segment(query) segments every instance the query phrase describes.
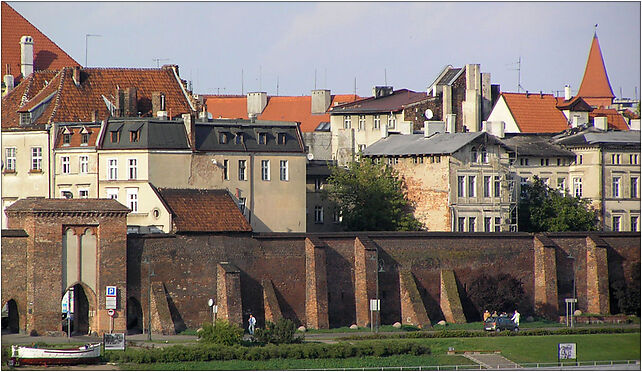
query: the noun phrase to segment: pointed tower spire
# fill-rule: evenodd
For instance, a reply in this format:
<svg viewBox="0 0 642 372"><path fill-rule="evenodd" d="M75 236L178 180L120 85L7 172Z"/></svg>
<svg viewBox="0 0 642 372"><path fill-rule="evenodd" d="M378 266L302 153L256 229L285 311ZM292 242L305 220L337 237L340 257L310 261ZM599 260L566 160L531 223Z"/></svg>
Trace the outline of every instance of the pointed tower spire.
<svg viewBox="0 0 642 372"><path fill-rule="evenodd" d="M590 49L584 75L577 95L583 98L586 102L592 106L604 107L611 105L614 97L605 66L598 39L596 32L597 28L597 24Z"/></svg>

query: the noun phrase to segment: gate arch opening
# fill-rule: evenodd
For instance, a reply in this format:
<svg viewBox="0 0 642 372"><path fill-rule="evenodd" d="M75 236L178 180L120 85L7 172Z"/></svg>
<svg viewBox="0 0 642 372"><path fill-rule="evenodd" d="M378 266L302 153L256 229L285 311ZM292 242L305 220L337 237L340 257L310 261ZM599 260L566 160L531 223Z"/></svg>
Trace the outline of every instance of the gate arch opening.
<svg viewBox="0 0 642 372"><path fill-rule="evenodd" d="M80 283L76 283L67 290L63 296L61 303L63 321L61 325L63 332L67 333L67 325L71 323L71 335L85 335L91 332L93 316L96 308L96 296L90 288ZM66 321L66 315L67 305L71 316L71 321Z"/></svg>
<svg viewBox="0 0 642 372"><path fill-rule="evenodd" d="M19 316L17 304L15 300L12 299L5 303L2 309L2 333L19 333Z"/></svg>
<svg viewBox="0 0 642 372"><path fill-rule="evenodd" d="M127 301L127 326L128 334L138 334L143 333L143 327L142 308L140 302L134 297L129 297Z"/></svg>

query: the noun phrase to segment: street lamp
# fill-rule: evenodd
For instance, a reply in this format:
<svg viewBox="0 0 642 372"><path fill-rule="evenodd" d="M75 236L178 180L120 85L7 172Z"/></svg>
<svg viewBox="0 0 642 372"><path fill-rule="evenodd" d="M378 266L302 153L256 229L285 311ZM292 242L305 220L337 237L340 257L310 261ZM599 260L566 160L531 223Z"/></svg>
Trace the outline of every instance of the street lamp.
<svg viewBox="0 0 642 372"><path fill-rule="evenodd" d="M568 259L572 260L573 269L572 290L572 298L570 304L571 311L570 318L571 319L570 324L571 328L573 328L574 319L575 305L577 301L576 292L576 269L575 258L572 254L571 252L567 257Z"/></svg>
<svg viewBox="0 0 642 372"><path fill-rule="evenodd" d="M377 271L376 276L376 298L378 310L377 313L377 321L376 332L378 332L380 324L380 314L381 308L380 309L379 289L379 273L381 273L385 272L384 266L383 264L383 260L378 259ZM377 252L377 259L378 257L378 250Z"/></svg>

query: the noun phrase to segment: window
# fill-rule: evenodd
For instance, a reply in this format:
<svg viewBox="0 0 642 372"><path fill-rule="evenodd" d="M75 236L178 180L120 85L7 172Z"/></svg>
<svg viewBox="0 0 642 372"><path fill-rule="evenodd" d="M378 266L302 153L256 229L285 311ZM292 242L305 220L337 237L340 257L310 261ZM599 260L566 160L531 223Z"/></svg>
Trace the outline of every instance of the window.
<svg viewBox="0 0 642 372"><path fill-rule="evenodd" d="M228 137L227 133L223 132L222 132L220 133L219 134L219 143L222 144L227 144L228 142Z"/></svg>
<svg viewBox="0 0 642 372"><path fill-rule="evenodd" d="M365 151L366 145L364 144L359 144L358 147L359 152L363 153L364 149Z"/></svg>
<svg viewBox="0 0 642 372"><path fill-rule="evenodd" d="M391 113L392 114L388 116L388 124L387 124L389 129L394 129L396 126L396 117Z"/></svg>
<svg viewBox="0 0 642 372"><path fill-rule="evenodd" d="M460 232L464 232L465 230L465 217L458 217L458 231Z"/></svg>
<svg viewBox="0 0 642 372"><path fill-rule="evenodd" d="M321 206L315 206L314 209L314 220L316 224L322 224L323 222L323 207Z"/></svg>
<svg viewBox="0 0 642 372"><path fill-rule="evenodd" d="M484 180L483 197L490 197L491 193L491 176L484 176Z"/></svg>
<svg viewBox="0 0 642 372"><path fill-rule="evenodd" d="M246 202L246 198L242 197L240 197L239 196L238 201L239 208L242 214L246 213L245 212Z"/></svg>
<svg viewBox="0 0 642 372"><path fill-rule="evenodd" d="M540 165L543 166L549 166L549 159L547 158L543 158L541 159L540 160Z"/></svg>
<svg viewBox="0 0 642 372"><path fill-rule="evenodd" d="M337 224L341 222L341 215L339 210L334 210L333 213L333 223Z"/></svg>
<svg viewBox="0 0 642 372"><path fill-rule="evenodd" d="M621 155L619 154L612 154L612 164L620 164L621 162Z"/></svg>
<svg viewBox="0 0 642 372"><path fill-rule="evenodd" d="M126 189L127 195L127 206L132 210L130 211L134 213L138 212L138 189L136 188L128 188Z"/></svg>
<svg viewBox="0 0 642 372"><path fill-rule="evenodd" d="M501 218L499 217L495 217L494 220L494 228L495 232L500 232L501 230Z"/></svg>
<svg viewBox="0 0 642 372"><path fill-rule="evenodd" d="M246 160L239 160L238 163L238 179L242 181L246 180L247 179L246 174Z"/></svg>
<svg viewBox="0 0 642 372"><path fill-rule="evenodd" d="M520 158L520 165L523 166L528 166L529 164L529 159L527 158Z"/></svg>
<svg viewBox="0 0 642 372"><path fill-rule="evenodd" d="M264 181L269 181L270 179L270 161L268 160L261 160L261 179Z"/></svg>
<svg viewBox="0 0 642 372"><path fill-rule="evenodd" d="M543 184L547 186L549 186L549 178L545 177L541 177L543 178L540 178Z"/></svg>
<svg viewBox="0 0 642 372"><path fill-rule="evenodd" d="M112 199L117 199L118 197L118 188L106 188L106 190L107 198Z"/></svg>
<svg viewBox="0 0 642 372"><path fill-rule="evenodd" d="M29 112L21 112L20 115L20 125L24 126L25 125L30 125L31 123L31 113Z"/></svg>
<svg viewBox="0 0 642 372"><path fill-rule="evenodd" d="M612 180L612 196L615 198L619 198L620 196L620 177L613 177Z"/></svg>
<svg viewBox="0 0 642 372"><path fill-rule="evenodd" d="M491 221L492 221L491 217L485 217L484 220L484 231L487 232L491 232L492 230Z"/></svg>
<svg viewBox="0 0 642 372"><path fill-rule="evenodd" d="M630 164L635 164L636 166L639 162L639 154L633 154L631 155L630 156Z"/></svg>
<svg viewBox="0 0 642 372"><path fill-rule="evenodd" d="M62 156L61 159L61 172L64 174L69 174L70 172L70 161L69 156Z"/></svg>
<svg viewBox="0 0 642 372"><path fill-rule="evenodd" d="M558 178L557 181L557 187L560 191L564 191L566 189L565 182L565 178Z"/></svg>
<svg viewBox="0 0 642 372"><path fill-rule="evenodd" d="M344 129L350 129L351 127L351 117L350 115L346 115L345 117L344 115Z"/></svg>
<svg viewBox="0 0 642 372"><path fill-rule="evenodd" d="M423 164L424 163L424 159L423 155L419 156L418 155L418 160L420 164Z"/></svg>
<svg viewBox="0 0 642 372"><path fill-rule="evenodd" d="M470 161L473 163L476 163L478 160L478 155L477 150L476 148L472 148L471 151L471 157Z"/></svg>
<svg viewBox="0 0 642 372"><path fill-rule="evenodd" d="M79 173L88 173L88 156L84 155L80 156L79 157Z"/></svg>
<svg viewBox="0 0 642 372"><path fill-rule="evenodd" d="M140 130L136 130L134 131L130 131L130 142L139 142L140 134Z"/></svg>
<svg viewBox="0 0 642 372"><path fill-rule="evenodd" d="M365 128L365 123L366 119L365 115L359 115L358 130L364 130Z"/></svg>
<svg viewBox="0 0 642 372"><path fill-rule="evenodd" d="M582 197L582 178L578 177L574 177L573 180L573 195L577 197Z"/></svg>
<svg viewBox="0 0 642 372"><path fill-rule="evenodd" d="M42 148L40 147L32 147L31 150L32 155L31 156L31 170L36 171L41 171L42 169Z"/></svg>
<svg viewBox="0 0 642 372"><path fill-rule="evenodd" d="M226 159L224 159L223 162L223 179L225 180L229 180L229 161Z"/></svg>
<svg viewBox="0 0 642 372"><path fill-rule="evenodd" d="M399 158L397 157L392 158L393 160L393 164L398 164L399 160Z"/></svg>
<svg viewBox="0 0 642 372"><path fill-rule="evenodd" d="M457 189L458 197L464 197L465 193L465 176L458 176L458 187Z"/></svg>
<svg viewBox="0 0 642 372"><path fill-rule="evenodd" d="M381 118L380 120L380 115L374 115L373 120L373 129L378 129L380 128L380 124Z"/></svg>
<svg viewBox="0 0 642 372"><path fill-rule="evenodd" d="M117 180L118 178L118 163L117 159L109 159L108 162L108 172L107 179L110 180Z"/></svg>
<svg viewBox="0 0 642 372"><path fill-rule="evenodd" d="M631 198L637 198L639 197L638 186L638 177L631 177L630 180L630 192Z"/></svg>
<svg viewBox="0 0 642 372"><path fill-rule="evenodd" d="M64 135L63 133L63 145L68 146L69 146L70 142L71 134L69 134L65 133Z"/></svg>
<svg viewBox="0 0 642 372"><path fill-rule="evenodd" d="M494 197L499 198L500 196L501 189L501 185L500 176L494 176Z"/></svg>
<svg viewBox="0 0 642 372"><path fill-rule="evenodd" d="M474 232L475 230L475 226L476 218L474 217L469 217L468 220L468 231L470 232Z"/></svg>
<svg viewBox="0 0 642 372"><path fill-rule="evenodd" d="M475 197L476 195L475 191L476 181L476 176L468 176L468 197Z"/></svg>
<svg viewBox="0 0 642 372"><path fill-rule="evenodd" d="M323 183L323 179L320 177L316 177L315 180L315 191L320 191L322 189Z"/></svg>
<svg viewBox="0 0 642 372"><path fill-rule="evenodd" d="M620 223L621 217L619 216L613 216L612 219L612 231L621 231L620 228Z"/></svg>
<svg viewBox="0 0 642 372"><path fill-rule="evenodd" d="M237 133L235 137L235 144L243 144L244 142L244 134L242 133Z"/></svg>
<svg viewBox="0 0 642 372"><path fill-rule="evenodd" d="M280 163L280 180L283 181L288 181L289 177L288 162L287 160L281 160Z"/></svg>
<svg viewBox="0 0 642 372"><path fill-rule="evenodd" d="M286 143L287 138L286 133L279 133L278 136L278 144L285 145Z"/></svg>
<svg viewBox="0 0 642 372"><path fill-rule="evenodd" d="M638 225L639 217L637 216L631 216L630 219L630 225L631 231L638 231Z"/></svg>
<svg viewBox="0 0 642 372"><path fill-rule="evenodd" d="M486 149L487 148L482 148L481 153L482 162L486 164L489 163L489 158L488 153Z"/></svg>
<svg viewBox="0 0 642 372"><path fill-rule="evenodd" d="M258 139L258 143L261 144L267 144L267 133L259 133Z"/></svg>
<svg viewBox="0 0 642 372"><path fill-rule="evenodd" d="M576 164L582 164L583 162L583 155L577 155L576 158Z"/></svg>
<svg viewBox="0 0 642 372"><path fill-rule="evenodd" d="M111 131L111 143L115 143L119 142L119 131Z"/></svg>
<svg viewBox="0 0 642 372"><path fill-rule="evenodd" d="M73 197L73 195L71 191L67 190L61 190L61 197L67 199L72 199Z"/></svg>
<svg viewBox="0 0 642 372"><path fill-rule="evenodd" d="M128 175L130 180L134 180L137 179L137 159L128 159Z"/></svg>
<svg viewBox="0 0 642 372"><path fill-rule="evenodd" d="M14 147L9 147L5 149L5 171L15 171L16 169L16 148Z"/></svg>
<svg viewBox="0 0 642 372"><path fill-rule="evenodd" d="M87 145L89 140L89 134L87 133L82 133L81 136L81 145Z"/></svg>
<svg viewBox="0 0 642 372"><path fill-rule="evenodd" d="M79 192L79 197L82 198L88 198L88 195L89 193L87 189L80 189Z"/></svg>

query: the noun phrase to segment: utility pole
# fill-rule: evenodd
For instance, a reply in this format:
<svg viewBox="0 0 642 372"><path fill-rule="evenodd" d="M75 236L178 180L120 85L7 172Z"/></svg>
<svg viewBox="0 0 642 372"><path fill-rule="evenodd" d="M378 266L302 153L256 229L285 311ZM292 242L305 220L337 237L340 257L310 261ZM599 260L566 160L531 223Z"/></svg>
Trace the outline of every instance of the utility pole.
<svg viewBox="0 0 642 372"><path fill-rule="evenodd" d="M83 67L88 67L88 57L87 59L88 53L87 54L88 45L88 38L91 37L100 37L103 35L95 34L86 34L85 37L85 66Z"/></svg>

